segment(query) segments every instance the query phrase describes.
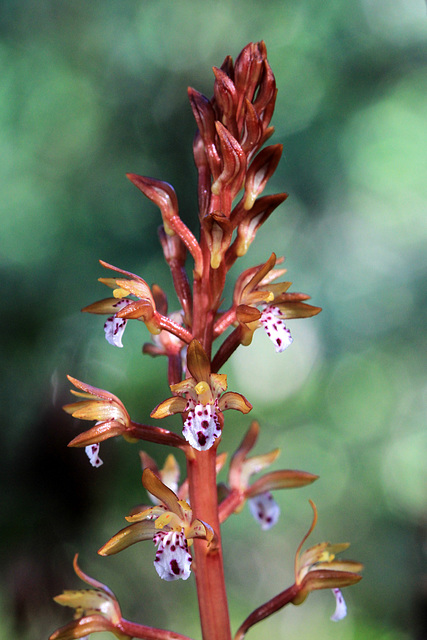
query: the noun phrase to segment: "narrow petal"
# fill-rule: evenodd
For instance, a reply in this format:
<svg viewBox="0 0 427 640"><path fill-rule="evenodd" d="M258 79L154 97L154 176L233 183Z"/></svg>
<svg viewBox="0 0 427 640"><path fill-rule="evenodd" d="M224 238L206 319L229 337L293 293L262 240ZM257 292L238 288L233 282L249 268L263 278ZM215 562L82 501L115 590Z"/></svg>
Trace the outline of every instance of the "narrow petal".
<svg viewBox="0 0 427 640"><path fill-rule="evenodd" d="M197 382L209 380L210 372L210 361L201 344L196 340L192 340L188 347L187 354L187 367L192 376Z"/></svg>
<svg viewBox="0 0 427 640"><path fill-rule="evenodd" d="M251 411L252 407L251 403L241 394L234 392L225 392L219 400L219 407L221 411L232 409L240 411L244 414L246 414Z"/></svg>
<svg viewBox="0 0 427 640"><path fill-rule="evenodd" d="M104 422L98 422L90 429L81 433L72 440L68 445L70 447L82 447L100 443L112 437L124 435L125 428L121 422L113 421L108 421Z"/></svg>
<svg viewBox="0 0 427 640"><path fill-rule="evenodd" d="M155 569L160 577L167 581L173 581L179 579L187 580L190 575L192 558L188 551L187 543L183 532L169 532L159 531L153 538L154 543L157 547L156 556L154 562Z"/></svg>
<svg viewBox="0 0 427 640"><path fill-rule="evenodd" d="M153 410L150 415L153 418L159 419L173 415L177 413L181 413L186 409L187 401L183 398L174 396L165 400L158 405Z"/></svg>
<svg viewBox="0 0 427 640"><path fill-rule="evenodd" d="M113 555L138 542L152 538L156 534L155 521L151 520L143 520L145 521L135 523L123 529L116 534L98 550L98 554L102 556L108 556Z"/></svg>
<svg viewBox="0 0 427 640"><path fill-rule="evenodd" d="M345 601L341 592L339 588L333 588L332 591L336 600L336 608L334 613L329 620L334 621L338 621L344 618L347 614L347 607Z"/></svg>
<svg viewBox="0 0 427 640"><path fill-rule="evenodd" d="M258 479L247 489L246 494L247 497L253 497L267 491L279 489L287 489L303 487L313 482L318 479L318 476L307 472L295 470L278 470L266 474Z"/></svg>
<svg viewBox="0 0 427 640"><path fill-rule="evenodd" d="M178 485L180 474L180 469L178 464L173 454L169 454L166 459L165 463L163 467L160 471L160 475L162 482L176 494L178 490Z"/></svg>
<svg viewBox="0 0 427 640"><path fill-rule="evenodd" d="M242 292L241 298L244 302L246 299L246 295L253 291L256 287L273 268L275 265L277 260L276 256L273 252L269 259L262 265L258 269L254 275L245 287Z"/></svg>
<svg viewBox="0 0 427 640"><path fill-rule="evenodd" d="M313 317L322 311L322 308L307 304L303 302L299 301L290 302L286 303L277 302L277 307L282 317L288 319Z"/></svg>
<svg viewBox="0 0 427 640"><path fill-rule="evenodd" d="M89 394L89 396L94 396L96 397L115 401L121 404L120 400L114 395L109 392L99 388L93 386L78 380L69 375L67 375L68 380L76 387L84 392L84 394ZM70 391L76 395L84 397L89 397L73 390Z"/></svg>
<svg viewBox="0 0 427 640"><path fill-rule="evenodd" d="M120 421L124 426L127 422L127 416L125 416L122 407L110 401L105 402L96 400L92 398L91 400L83 401L64 406L63 408L67 413L71 413L73 417L85 420L97 420L98 422L113 421Z"/></svg>
<svg viewBox="0 0 427 640"><path fill-rule="evenodd" d="M147 491L156 497L173 513L180 517L182 514L182 510L178 502L178 499L174 492L170 489L149 469L144 469L142 476L142 484Z"/></svg>
<svg viewBox="0 0 427 640"><path fill-rule="evenodd" d="M220 437L221 433L221 427L219 419L217 415L217 409L214 404L196 404L193 410L189 411L183 427L183 436L192 447L200 451L207 450L211 448L216 438Z"/></svg>
<svg viewBox="0 0 427 640"><path fill-rule="evenodd" d="M276 449L268 453L245 459L240 463L240 474L239 487L246 490L249 486L249 480L252 475L260 472L272 464L276 460L280 453L280 449ZM271 490L273 487L269 486L265 486L264 489L260 489L258 493L262 493L267 490ZM254 497L257 493L252 493L250 497ZM230 480L231 478L231 466L230 468Z"/></svg>
<svg viewBox="0 0 427 640"><path fill-rule="evenodd" d="M83 590L66 590L61 594L54 598L55 602L63 606L67 606L85 612L85 615L98 614L104 615L108 619L115 625L121 620L117 617L116 602L112 600L101 591L94 589L85 589Z"/></svg>
<svg viewBox="0 0 427 640"><path fill-rule="evenodd" d="M276 307L270 305L262 312L260 321L266 332L268 337L270 338L275 345L276 352L282 352L294 341L280 314L280 310Z"/></svg>
<svg viewBox="0 0 427 640"><path fill-rule="evenodd" d="M273 527L278 521L280 513L280 508L269 491L268 491L253 498L249 499L248 504L252 515L260 524L262 530L267 530Z"/></svg>
<svg viewBox="0 0 427 640"><path fill-rule="evenodd" d="M85 447L85 452L89 459L90 464L95 468L100 467L103 463L99 456L99 447L100 449L99 443L95 443Z"/></svg>

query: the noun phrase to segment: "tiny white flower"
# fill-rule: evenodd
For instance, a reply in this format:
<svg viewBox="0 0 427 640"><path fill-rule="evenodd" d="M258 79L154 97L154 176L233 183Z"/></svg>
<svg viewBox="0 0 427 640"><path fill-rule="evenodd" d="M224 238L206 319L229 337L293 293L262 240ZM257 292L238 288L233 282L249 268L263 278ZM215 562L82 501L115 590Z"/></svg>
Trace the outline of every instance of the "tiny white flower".
<svg viewBox="0 0 427 640"><path fill-rule="evenodd" d="M344 618L347 614L347 607L345 601L341 592L339 588L333 588L332 591L335 597L336 601L336 608L334 613L329 620L333 621L339 621Z"/></svg>

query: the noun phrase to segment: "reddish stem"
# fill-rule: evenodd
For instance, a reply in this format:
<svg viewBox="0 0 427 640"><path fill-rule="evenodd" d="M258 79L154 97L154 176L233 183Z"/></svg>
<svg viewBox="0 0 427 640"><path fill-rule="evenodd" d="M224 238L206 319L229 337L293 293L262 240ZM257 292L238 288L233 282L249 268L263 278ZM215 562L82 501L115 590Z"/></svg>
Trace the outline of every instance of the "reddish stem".
<svg viewBox="0 0 427 640"><path fill-rule="evenodd" d="M169 318L165 316L159 314L160 325L161 329L166 330L173 334L188 344L190 343L193 338L192 334L183 327L173 321Z"/></svg>
<svg viewBox="0 0 427 640"><path fill-rule="evenodd" d="M196 581L203 640L231 640L231 634L224 576L216 483L216 447L212 447L207 451L194 451L194 457L187 460L187 468L189 484L190 500L194 516L209 524L213 528L217 538L217 544L214 549L208 547L204 540L194 540L194 560L193 564Z"/></svg>
<svg viewBox="0 0 427 640"><path fill-rule="evenodd" d="M228 496L220 503L219 508L219 519L221 523L222 523L239 508L246 498L243 492L236 490L232 490Z"/></svg>
<svg viewBox="0 0 427 640"><path fill-rule="evenodd" d="M239 628L233 640L243 640L244 637L248 629L260 621L268 617L294 600L300 590L300 586L293 584L293 585L256 609L249 615Z"/></svg>
<svg viewBox="0 0 427 640"><path fill-rule="evenodd" d="M219 348L214 357L212 361L212 366L211 368L212 372L218 372L223 365L240 345L241 344L242 328L240 324L224 341Z"/></svg>

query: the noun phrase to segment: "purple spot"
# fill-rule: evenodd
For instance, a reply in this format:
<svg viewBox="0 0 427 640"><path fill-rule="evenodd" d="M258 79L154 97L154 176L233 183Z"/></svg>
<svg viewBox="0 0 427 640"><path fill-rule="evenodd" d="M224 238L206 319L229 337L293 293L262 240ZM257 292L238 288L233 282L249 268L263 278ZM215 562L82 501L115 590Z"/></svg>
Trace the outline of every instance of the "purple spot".
<svg viewBox="0 0 427 640"><path fill-rule="evenodd" d="M206 443L207 439L205 435L201 432L198 432L197 434L197 438L200 445L200 446L204 446Z"/></svg>
<svg viewBox="0 0 427 640"><path fill-rule="evenodd" d="M173 559L170 563L171 570L175 575L179 575L180 573L180 569L176 559Z"/></svg>

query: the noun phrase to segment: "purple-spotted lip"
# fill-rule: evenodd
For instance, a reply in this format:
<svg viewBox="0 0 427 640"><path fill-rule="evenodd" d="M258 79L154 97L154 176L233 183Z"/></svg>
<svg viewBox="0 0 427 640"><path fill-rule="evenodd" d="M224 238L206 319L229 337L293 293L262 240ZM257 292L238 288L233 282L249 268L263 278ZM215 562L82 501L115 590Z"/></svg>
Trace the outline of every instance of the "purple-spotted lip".
<svg viewBox="0 0 427 640"><path fill-rule="evenodd" d="M217 412L219 411L217 399L213 404L196 404L194 400L190 399L187 404L186 410L188 411L187 417L184 422L183 429L183 436L192 447L200 451L210 449L217 438L221 436L221 427Z"/></svg>

